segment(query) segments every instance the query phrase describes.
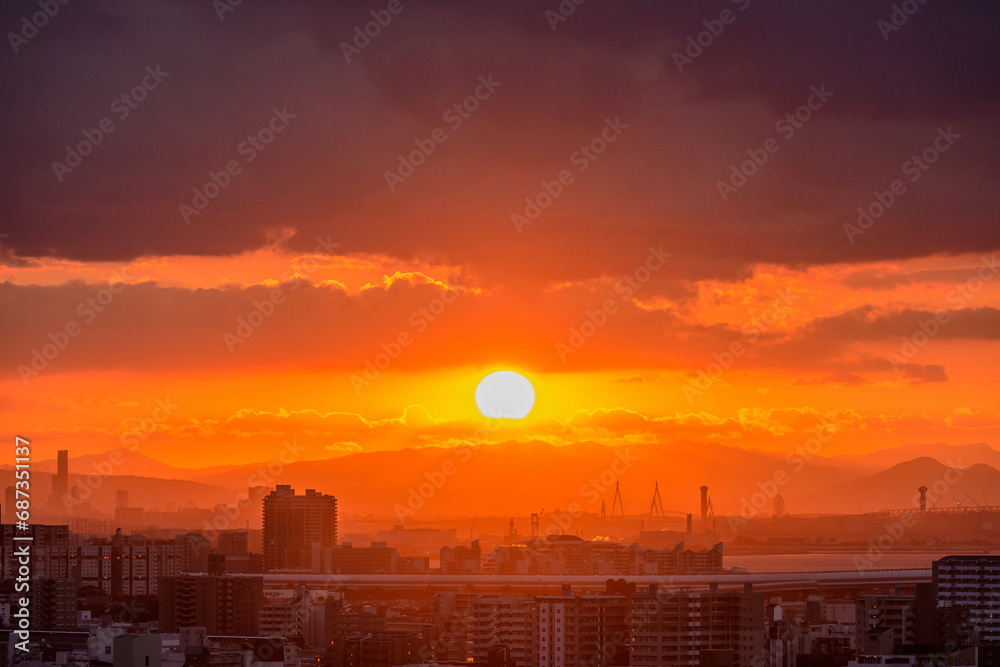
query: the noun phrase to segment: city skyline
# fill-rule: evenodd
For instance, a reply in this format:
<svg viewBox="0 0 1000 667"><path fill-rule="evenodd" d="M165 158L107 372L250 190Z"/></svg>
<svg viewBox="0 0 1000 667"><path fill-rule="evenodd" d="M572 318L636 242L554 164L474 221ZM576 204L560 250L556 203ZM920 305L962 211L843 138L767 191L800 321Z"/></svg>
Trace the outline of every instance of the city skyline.
<svg viewBox="0 0 1000 667"><path fill-rule="evenodd" d="M103 667L1000 667L1000 4L986 0L703 1L203 0L6 0L0 7L0 438L8 444L0 464L0 665Z"/></svg>

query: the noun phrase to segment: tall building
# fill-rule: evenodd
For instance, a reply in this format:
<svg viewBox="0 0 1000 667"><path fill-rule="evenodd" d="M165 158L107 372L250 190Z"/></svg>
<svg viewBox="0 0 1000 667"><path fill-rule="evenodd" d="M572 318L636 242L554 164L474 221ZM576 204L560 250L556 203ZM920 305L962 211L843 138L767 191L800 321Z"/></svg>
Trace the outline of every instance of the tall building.
<svg viewBox="0 0 1000 667"><path fill-rule="evenodd" d="M534 631L534 600L525 598L483 597L472 600L472 656L477 664L486 664L491 651L499 647L506 647L508 654L519 667L530 667L534 665L535 642Z"/></svg>
<svg viewBox="0 0 1000 667"><path fill-rule="evenodd" d="M175 536L175 542L180 562L181 572L190 573L208 573L209 556L212 550L208 538L198 533L185 533Z"/></svg>
<svg viewBox="0 0 1000 667"><path fill-rule="evenodd" d="M217 575L226 574L263 574L263 558L261 554L254 554L248 553L235 555L231 554L213 553L208 556L208 573Z"/></svg>
<svg viewBox="0 0 1000 667"><path fill-rule="evenodd" d="M315 548L312 559L313 570L338 574L397 574L397 565L400 560L397 551L394 547L389 547L383 542L372 542L369 547L356 547L349 543L345 543L330 549Z"/></svg>
<svg viewBox="0 0 1000 667"><path fill-rule="evenodd" d="M596 667L629 664L629 631L628 620L631 610L630 600L625 595L600 595L576 596L571 593L568 586L564 586L563 594L559 596L541 596L536 598L536 621L534 629L537 649L535 664L539 667L569 667L573 665L590 665Z"/></svg>
<svg viewBox="0 0 1000 667"><path fill-rule="evenodd" d="M68 479L68 450L58 450L57 457L57 471L52 480L52 490L49 502L49 509L56 511L60 510L64 508L63 499L68 493L69 488Z"/></svg>
<svg viewBox="0 0 1000 667"><path fill-rule="evenodd" d="M952 555L933 562L933 583L936 593L939 640L961 642L969 639L981 647L990 647L986 652L995 657L998 651L992 647L1000 646L1000 556L976 555Z"/></svg>
<svg viewBox="0 0 1000 667"><path fill-rule="evenodd" d="M186 574L178 576L161 578L159 585L160 617L160 631L164 633L177 633L182 627L205 627L208 635L255 636L258 632L258 624L263 602L263 577L248 575L231 575L219 576L195 574Z"/></svg>
<svg viewBox="0 0 1000 667"><path fill-rule="evenodd" d="M81 586L95 586L114 596L157 595L160 577L176 575L181 572L181 562L178 548L173 540L153 539L138 535L116 535L110 539L90 539L84 545L70 547L71 575L78 579Z"/></svg>
<svg viewBox="0 0 1000 667"><path fill-rule="evenodd" d="M18 531L15 525L4 524L0 529L0 560L3 566L3 578L10 579L15 577L19 566L17 553L19 542L13 540L15 536L30 536L32 540L31 576L52 579L73 579L81 587L90 586L97 587L114 596L156 595L159 577L180 574L180 562L178 549L173 540L152 539L139 535L117 535L111 538L83 538L78 535L71 535L66 525L30 524L28 532Z"/></svg>
<svg viewBox="0 0 1000 667"><path fill-rule="evenodd" d="M479 573L481 569L482 554L479 540L474 540L469 547L461 545L455 547L443 546L440 550L440 565L442 574L468 574Z"/></svg>
<svg viewBox="0 0 1000 667"><path fill-rule="evenodd" d="M915 598L910 595L905 595L901 589L897 589L892 595L861 595L856 602L856 616L855 627L857 647L864 646L864 635L876 628L888 628L891 632L891 641L893 645L914 643L915 633Z"/></svg>
<svg viewBox="0 0 1000 667"><path fill-rule="evenodd" d="M753 593L749 584L743 592L719 592L714 584L710 592L677 592L659 593L654 585L646 593L638 593L634 596L631 629L631 665L665 665L697 667L702 661L702 652L733 651L733 664L739 667L751 667L759 664L766 656L765 601L763 593Z"/></svg>
<svg viewBox="0 0 1000 667"><path fill-rule="evenodd" d="M248 553L248 531L226 531L219 534L218 539L218 548L220 553L226 555L244 555Z"/></svg>
<svg viewBox="0 0 1000 667"><path fill-rule="evenodd" d="M32 581L32 588L30 598L32 623L35 629L51 631L77 631L77 603L78 585L74 579L63 578L59 579L37 578Z"/></svg>
<svg viewBox="0 0 1000 667"><path fill-rule="evenodd" d="M321 563L313 563L313 552L321 553L324 548L334 548L337 544L337 502L335 497L309 489L302 495L296 495L290 485L280 485L263 499L263 529L264 567L267 572L286 569L322 572Z"/></svg>
<svg viewBox="0 0 1000 667"><path fill-rule="evenodd" d="M435 645L435 657L440 660L448 660L456 662L467 662L470 639L472 601L477 597L471 591L440 591L431 597L431 615L438 627L438 633Z"/></svg>
<svg viewBox="0 0 1000 667"><path fill-rule="evenodd" d="M2 579L13 579L18 575L19 565L17 552L22 543L15 541L14 537L31 537L32 555L29 565L32 577L59 579L73 576L70 560L71 545L73 540L66 525L29 524L27 532L18 530L15 524L3 524L0 528L0 550L2 554L3 570Z"/></svg>
<svg viewBox="0 0 1000 667"><path fill-rule="evenodd" d="M300 584L294 599L265 603L260 611L258 634L263 637L281 637L307 648L323 650L329 646L332 640L331 630L336 620L331 617L340 613L341 607L340 600L331 598L320 602L313 602L304 584Z"/></svg>

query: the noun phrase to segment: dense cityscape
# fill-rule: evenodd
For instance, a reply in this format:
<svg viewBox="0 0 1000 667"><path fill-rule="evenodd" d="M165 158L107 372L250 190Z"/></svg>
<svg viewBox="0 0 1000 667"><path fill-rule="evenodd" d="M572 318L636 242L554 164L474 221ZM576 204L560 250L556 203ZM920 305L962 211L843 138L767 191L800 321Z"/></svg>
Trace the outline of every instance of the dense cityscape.
<svg viewBox="0 0 1000 667"><path fill-rule="evenodd" d="M1000 667L1000 3L996 0L496 0L1 0L0 8L0 649L3 667Z"/></svg>
<svg viewBox="0 0 1000 667"><path fill-rule="evenodd" d="M474 665L513 667L661 665L729 667L837 667L879 664L927 667L970 667L1000 665L1000 541L985 539L970 554L936 557L927 568L885 568L855 558L856 569L822 572L751 571L727 565L720 525L750 524L745 517L715 517L707 487L702 487L700 514L687 514L681 531L655 527L667 519L656 488L649 512L639 517L610 514L580 518L578 531L568 532L543 512L531 515L527 532L519 533L512 516L503 536L470 530L466 541L452 528L394 525L375 534L344 534L338 525L337 498L324 492L279 486L247 490L255 506L244 508L247 517L259 512L262 528L217 530L149 529L144 535L127 528L144 510L129 505L128 491L117 491L113 533L86 533L67 524L16 526L16 502L4 504L2 552L4 579L0 618L11 631L5 646L6 665L228 665L243 667ZM943 535L944 526L979 525L997 537L1000 511L986 506L961 512L932 510L924 504L885 550L946 552L947 544L927 537L926 530ZM868 516L794 517L782 514L779 495L772 513L755 520L784 526L784 539L749 540L724 530L732 548L776 554L833 541L805 536L806 524L875 525ZM62 515L70 484L68 452L60 452L45 515ZM21 580L30 582L30 603L22 612L20 604ZM632 531L634 519L641 525L634 542L610 537ZM20 560L25 535L31 540L31 560ZM18 633L20 618L30 618L30 632ZM216 507L213 512L232 517L238 508ZM882 531L894 532L883 512ZM584 538L593 526L606 534Z"/></svg>

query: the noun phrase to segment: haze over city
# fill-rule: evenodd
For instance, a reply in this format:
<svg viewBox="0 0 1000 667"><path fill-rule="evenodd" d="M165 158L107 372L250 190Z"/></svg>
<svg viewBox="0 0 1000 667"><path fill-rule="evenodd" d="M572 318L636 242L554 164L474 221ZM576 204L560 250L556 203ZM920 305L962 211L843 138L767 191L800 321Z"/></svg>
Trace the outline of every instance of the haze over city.
<svg viewBox="0 0 1000 667"><path fill-rule="evenodd" d="M35 619L8 641L8 653L39 664L107 664L148 658L170 664L285 664L712 665L716 667L839 667L904 656L910 665L1000 665L991 606L956 612L947 573L971 566L992 586L1000 534L1000 160L997 7L987 1L614 3L586 0L516 3L157 0L124 4L15 0L0 8L7 51L0 60L0 368L0 435L12 448L1 464L0 625L17 633L19 607ZM723 597L751 622L739 641L685 645L662 634L669 607L690 591ZM555 594L586 606L594 595L615 623L601 648L542 633ZM246 600L244 617L212 618L191 611L231 594ZM866 635L890 621L870 618L870 594L902 614L890 640ZM476 622L521 614L530 639ZM35 559L18 581L18 541L32 541ZM29 606L6 583L37 592ZM664 614L650 626L622 614Z"/></svg>

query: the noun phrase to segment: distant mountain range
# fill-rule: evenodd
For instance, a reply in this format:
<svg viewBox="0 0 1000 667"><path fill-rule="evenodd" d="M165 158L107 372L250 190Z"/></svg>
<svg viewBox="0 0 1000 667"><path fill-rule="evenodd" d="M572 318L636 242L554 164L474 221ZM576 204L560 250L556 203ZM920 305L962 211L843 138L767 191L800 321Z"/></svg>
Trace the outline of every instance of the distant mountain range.
<svg viewBox="0 0 1000 667"><path fill-rule="evenodd" d="M869 476L844 482L835 483L813 492L790 499L790 507L816 512L871 511L885 509L914 509L918 507L918 487L927 486L928 507L980 506L1000 504L1000 470L980 462L964 468L954 468L929 457L921 457L900 463Z"/></svg>
<svg viewBox="0 0 1000 667"><path fill-rule="evenodd" d="M125 474L100 476L91 469L89 473L76 467L71 459L70 485L73 490L73 497L89 503L97 510L110 514L114 511L117 490L121 489L129 491L130 505L151 509L156 508L164 509L168 502L179 508L193 506L211 508L218 504L234 504L237 495L233 489L187 480L137 476ZM53 474L34 470L32 474L32 501L38 509L47 507L51 492ZM14 472L10 470L0 470L0 487L5 488L14 485Z"/></svg>
<svg viewBox="0 0 1000 667"><path fill-rule="evenodd" d="M664 445L642 444L621 448L586 442L558 446L536 441L498 443L473 451L429 448L359 453L331 459L296 462L285 466L276 477L261 473L267 464L224 466L196 470L171 467L134 451L122 450L123 462L101 483L91 499L96 508L112 511L116 488L128 488L132 505L148 507L229 504L250 485L290 484L299 491L310 488L337 495L341 511L394 517L399 506L414 509L416 516L525 515L543 508L567 510L574 502L584 511L598 513L603 499L610 511L616 481L620 482L626 513L646 513L657 483L665 508L678 514L699 512L699 486L707 484L716 514L738 513L745 501L766 496L768 504L759 511L769 514L774 495L780 492L790 513L850 512L910 507L919 485L931 488L946 476L948 462L966 468L938 499L939 505L1000 503L1000 452L986 445L915 444L856 456L816 457L806 462L792 456L717 444L685 441ZM69 468L74 477L99 471L109 455L72 457ZM55 471L54 459L35 463L36 471ZM0 482L9 486L12 472L1 471Z"/></svg>
<svg viewBox="0 0 1000 667"><path fill-rule="evenodd" d="M985 443L978 443L963 445L950 445L943 443L912 443L896 448L882 449L867 454L838 456L833 460L840 460L853 465L878 468L885 468L914 459L924 457L935 459L946 464L950 461L955 465L966 466L981 463L1000 469L1000 452Z"/></svg>

